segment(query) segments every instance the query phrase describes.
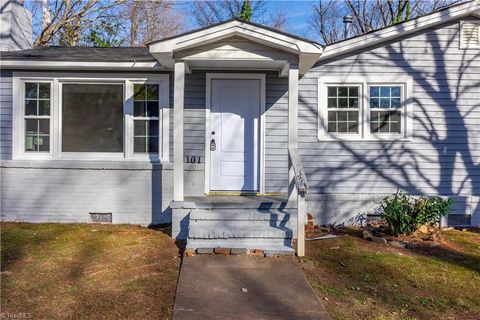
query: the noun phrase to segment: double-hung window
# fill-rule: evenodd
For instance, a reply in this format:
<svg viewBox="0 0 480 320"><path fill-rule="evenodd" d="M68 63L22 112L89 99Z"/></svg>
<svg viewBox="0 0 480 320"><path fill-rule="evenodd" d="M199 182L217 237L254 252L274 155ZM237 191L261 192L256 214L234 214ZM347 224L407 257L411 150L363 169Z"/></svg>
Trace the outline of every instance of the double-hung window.
<svg viewBox="0 0 480 320"><path fill-rule="evenodd" d="M402 117L402 107L403 103L402 94L402 86L397 85L393 86L389 85L371 85L369 88L369 95L368 100L370 111L370 132L379 134L386 133L401 133Z"/></svg>
<svg viewBox="0 0 480 320"><path fill-rule="evenodd" d="M334 140L383 140L400 139L407 140L411 138L411 122L410 107L408 103L412 85L412 78L394 78L377 76L372 78L366 77L327 77L319 79L318 103L319 107L319 139L323 141Z"/></svg>
<svg viewBox="0 0 480 320"><path fill-rule="evenodd" d="M360 105L359 86L339 86L329 85L327 90L328 100L327 106L328 110L328 132L335 133L352 133L357 134L359 131L359 109Z"/></svg>
<svg viewBox="0 0 480 320"><path fill-rule="evenodd" d="M158 153L159 147L159 84L150 84L134 84L134 153Z"/></svg>
<svg viewBox="0 0 480 320"><path fill-rule="evenodd" d="M57 73L17 72L14 75L13 89L14 93L13 102L14 106L13 123L13 159L109 160L119 160L168 161L169 157L169 78L168 74L137 74L130 78L125 78L118 74Z"/></svg>
<svg viewBox="0 0 480 320"><path fill-rule="evenodd" d="M28 153L32 152L35 153L46 153L50 152L51 106L51 94L52 90L50 82L24 82L23 86L24 98L24 151Z"/></svg>

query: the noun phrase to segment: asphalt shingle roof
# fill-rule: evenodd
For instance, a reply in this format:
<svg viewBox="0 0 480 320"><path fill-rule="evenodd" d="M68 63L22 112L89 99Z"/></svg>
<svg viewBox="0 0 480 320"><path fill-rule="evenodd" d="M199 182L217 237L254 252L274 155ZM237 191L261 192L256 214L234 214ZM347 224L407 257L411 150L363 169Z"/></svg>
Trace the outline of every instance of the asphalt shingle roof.
<svg viewBox="0 0 480 320"><path fill-rule="evenodd" d="M0 52L0 59L5 60L29 60L52 61L78 61L113 62L142 62L157 61L149 52L149 49L145 47L118 47L108 48L86 47L53 47L41 47L17 51L8 51Z"/></svg>

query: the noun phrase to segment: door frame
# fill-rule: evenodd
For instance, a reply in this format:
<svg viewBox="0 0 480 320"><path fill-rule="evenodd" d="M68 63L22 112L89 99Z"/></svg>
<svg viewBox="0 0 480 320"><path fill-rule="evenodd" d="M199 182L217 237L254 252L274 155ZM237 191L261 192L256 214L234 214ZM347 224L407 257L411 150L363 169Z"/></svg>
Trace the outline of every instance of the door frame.
<svg viewBox="0 0 480 320"><path fill-rule="evenodd" d="M248 79L255 80L260 80L260 108L259 131L260 137L259 155L258 159L259 163L259 194L265 194L265 179L264 175L265 161L265 120L266 98L266 74L241 73L206 73L206 95L205 118L205 166L204 170L205 180L205 194L211 193L210 186L210 165L211 167L210 144L211 120L211 110L212 80L219 79L248 80Z"/></svg>

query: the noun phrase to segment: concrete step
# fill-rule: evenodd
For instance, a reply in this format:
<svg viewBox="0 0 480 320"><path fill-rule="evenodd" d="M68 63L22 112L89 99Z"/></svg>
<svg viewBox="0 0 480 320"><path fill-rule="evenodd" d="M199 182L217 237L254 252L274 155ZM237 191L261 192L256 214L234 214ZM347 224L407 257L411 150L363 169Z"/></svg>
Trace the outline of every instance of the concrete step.
<svg viewBox="0 0 480 320"><path fill-rule="evenodd" d="M220 221L198 220L190 220L188 239L218 239L241 238L248 238L252 239L259 238L282 239L293 239L293 229L290 225L289 221L281 224L279 223L271 224L271 221Z"/></svg>
<svg viewBox="0 0 480 320"><path fill-rule="evenodd" d="M190 213L190 220L231 221L277 221L280 223L290 221L296 217L296 210L290 209L283 211L272 209L274 210L245 209L193 209Z"/></svg>
<svg viewBox="0 0 480 320"><path fill-rule="evenodd" d="M205 252L212 252L214 248L220 247L224 248L239 249L254 250L256 249L263 250L267 256L276 254L279 255L294 255L295 251L292 247L291 240L285 239L251 239L244 238L240 239L188 239L186 248Z"/></svg>

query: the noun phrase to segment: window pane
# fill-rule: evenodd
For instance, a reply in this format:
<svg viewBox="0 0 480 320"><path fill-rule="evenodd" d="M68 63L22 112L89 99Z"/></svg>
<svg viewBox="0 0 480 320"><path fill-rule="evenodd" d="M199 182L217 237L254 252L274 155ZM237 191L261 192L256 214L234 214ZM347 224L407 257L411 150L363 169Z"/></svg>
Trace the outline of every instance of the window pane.
<svg viewBox="0 0 480 320"><path fill-rule="evenodd" d="M348 106L348 98L338 98L338 107L341 108L347 108Z"/></svg>
<svg viewBox="0 0 480 320"><path fill-rule="evenodd" d="M46 115L50 115L50 100L39 100L38 102L39 104L38 115L42 115L40 116Z"/></svg>
<svg viewBox="0 0 480 320"><path fill-rule="evenodd" d="M390 99L388 98L380 98L380 108L390 108Z"/></svg>
<svg viewBox="0 0 480 320"><path fill-rule="evenodd" d="M159 85L155 84L147 84L147 92L146 99L149 100L159 100Z"/></svg>
<svg viewBox="0 0 480 320"><path fill-rule="evenodd" d="M379 97L380 95L380 88L378 87L370 87L370 97Z"/></svg>
<svg viewBox="0 0 480 320"><path fill-rule="evenodd" d="M380 89L380 93L381 97L390 97L390 87L381 87Z"/></svg>
<svg viewBox="0 0 480 320"><path fill-rule="evenodd" d="M39 98L44 99L49 99L50 97L50 83L39 83Z"/></svg>
<svg viewBox="0 0 480 320"><path fill-rule="evenodd" d="M348 97L348 87L338 87L338 96L344 97Z"/></svg>
<svg viewBox="0 0 480 320"><path fill-rule="evenodd" d="M338 131L336 132L344 133L348 132L347 127L347 122L339 122L338 125Z"/></svg>
<svg viewBox="0 0 480 320"><path fill-rule="evenodd" d="M336 123L334 122L329 122L328 125L328 132L336 132Z"/></svg>
<svg viewBox="0 0 480 320"><path fill-rule="evenodd" d="M358 105L358 100L360 99L356 98L349 98L349 106L347 107L352 108L356 108L360 107Z"/></svg>
<svg viewBox="0 0 480 320"><path fill-rule="evenodd" d="M143 84L134 84L134 100L139 100L144 101L145 99L145 85Z"/></svg>
<svg viewBox="0 0 480 320"><path fill-rule="evenodd" d="M378 98L371 98L370 101L370 108L379 108L380 104L380 99Z"/></svg>
<svg viewBox="0 0 480 320"><path fill-rule="evenodd" d="M349 96L352 97L358 97L358 87L349 87Z"/></svg>
<svg viewBox="0 0 480 320"><path fill-rule="evenodd" d="M48 152L49 150L49 146L50 140L49 136L39 136L36 140L37 150L43 152Z"/></svg>
<svg viewBox="0 0 480 320"><path fill-rule="evenodd" d="M400 98L392 98L391 101L391 108L400 108L401 106L401 102Z"/></svg>
<svg viewBox="0 0 480 320"><path fill-rule="evenodd" d="M328 108L337 108L337 99L335 98L328 98Z"/></svg>
<svg viewBox="0 0 480 320"><path fill-rule="evenodd" d="M25 100L25 115L37 115L37 100Z"/></svg>
<svg viewBox="0 0 480 320"><path fill-rule="evenodd" d="M391 87L391 96L394 97L400 97L401 95L401 87L397 86L393 87Z"/></svg>
<svg viewBox="0 0 480 320"><path fill-rule="evenodd" d="M137 136L146 136L147 134L147 124L148 120L135 120L134 123L134 135Z"/></svg>
<svg viewBox="0 0 480 320"><path fill-rule="evenodd" d="M328 97L336 97L337 95L337 87L328 87Z"/></svg>
<svg viewBox="0 0 480 320"><path fill-rule="evenodd" d="M62 109L62 151L71 152L123 152L123 85L113 84L63 84Z"/></svg>
<svg viewBox="0 0 480 320"><path fill-rule="evenodd" d="M375 133L401 133L401 111L371 111L371 131Z"/></svg>
<svg viewBox="0 0 480 320"><path fill-rule="evenodd" d="M49 151L49 144L50 122L48 119L25 119L25 151Z"/></svg>
<svg viewBox="0 0 480 320"><path fill-rule="evenodd" d="M148 101L147 104L147 116L152 117L158 117L159 115L159 105L158 101Z"/></svg>
<svg viewBox="0 0 480 320"><path fill-rule="evenodd" d="M36 99L37 97L37 83L25 83L25 97L27 98Z"/></svg>
<svg viewBox="0 0 480 320"><path fill-rule="evenodd" d="M144 117L146 116L145 111L145 101L134 101L134 116L137 117Z"/></svg>
<svg viewBox="0 0 480 320"><path fill-rule="evenodd" d="M147 152L147 145L146 140L147 142L147 137L143 136L141 137L134 137L134 152L137 153L143 153Z"/></svg>
<svg viewBox="0 0 480 320"><path fill-rule="evenodd" d="M50 121L47 119L40 119L35 121L38 121L39 134L47 134L47 136L50 132Z"/></svg>

